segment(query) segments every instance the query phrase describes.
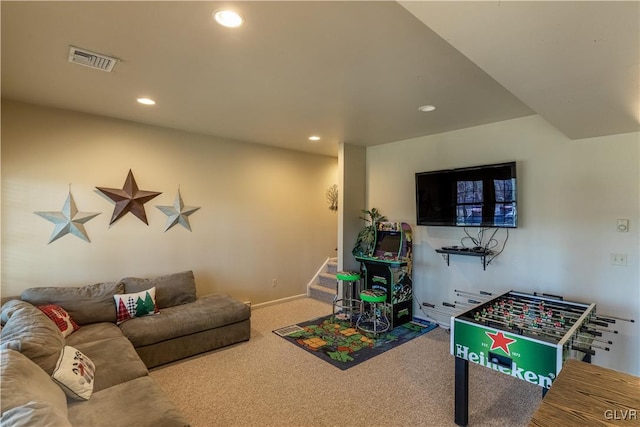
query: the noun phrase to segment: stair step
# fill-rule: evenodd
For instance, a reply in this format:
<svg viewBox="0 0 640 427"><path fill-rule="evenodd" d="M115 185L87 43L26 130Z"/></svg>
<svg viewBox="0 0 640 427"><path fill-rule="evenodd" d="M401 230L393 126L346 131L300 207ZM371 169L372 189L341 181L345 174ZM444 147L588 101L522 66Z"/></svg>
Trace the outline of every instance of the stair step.
<svg viewBox="0 0 640 427"><path fill-rule="evenodd" d="M335 295L335 291L326 288L322 286L315 284L309 285L309 297L330 304L332 304Z"/></svg>
<svg viewBox="0 0 640 427"><path fill-rule="evenodd" d="M317 284L330 290L335 293L337 284L337 279L335 274L332 274L324 272L318 275L318 280Z"/></svg>
<svg viewBox="0 0 640 427"><path fill-rule="evenodd" d="M335 274L337 273L337 261L329 261L327 264L326 268L326 272L328 273Z"/></svg>

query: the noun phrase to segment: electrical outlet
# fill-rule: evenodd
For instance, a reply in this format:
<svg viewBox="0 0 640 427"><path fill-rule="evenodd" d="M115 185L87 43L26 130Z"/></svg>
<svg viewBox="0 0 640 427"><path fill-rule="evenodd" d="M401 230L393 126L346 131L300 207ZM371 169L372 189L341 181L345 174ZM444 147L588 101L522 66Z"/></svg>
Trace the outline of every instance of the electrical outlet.
<svg viewBox="0 0 640 427"><path fill-rule="evenodd" d="M272 287L277 287L277 279L272 279Z"/></svg>
<svg viewBox="0 0 640 427"><path fill-rule="evenodd" d="M610 263L611 265L620 266L627 266L627 254L611 253L610 256Z"/></svg>

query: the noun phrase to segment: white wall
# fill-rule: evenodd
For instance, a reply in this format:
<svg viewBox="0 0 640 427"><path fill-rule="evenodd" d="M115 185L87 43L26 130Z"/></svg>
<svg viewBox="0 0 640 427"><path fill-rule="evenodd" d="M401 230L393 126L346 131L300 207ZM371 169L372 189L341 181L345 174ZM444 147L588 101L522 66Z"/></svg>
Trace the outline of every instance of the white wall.
<svg viewBox="0 0 640 427"><path fill-rule="evenodd" d="M415 309L422 302L439 303L456 300L455 290L501 292L515 290L563 295L566 299L597 304L597 312L635 319L635 324L622 322L615 325L621 334L613 336L612 352L597 351L594 363L640 376L640 273L640 169L639 164L640 135L635 133L571 141L537 115L524 118L367 148L367 205L378 209L391 220L409 222L414 228L414 275ZM449 267L434 249L459 243L464 234L460 227L416 227L414 173L425 171L512 161L517 161L519 209L519 228L510 230L504 252L484 271L477 257L451 256ZM626 253L629 264L625 267L610 265L610 253ZM616 231L617 218L630 219L630 232L622 233ZM496 236L502 245L507 233L501 229ZM445 316L437 320L450 323Z"/></svg>
<svg viewBox="0 0 640 427"><path fill-rule="evenodd" d="M35 286L76 286L105 281L115 281L126 276L149 277L186 270L194 270L199 295L215 292L228 293L239 299L259 303L306 293L306 285L327 257L336 256L337 232L337 214L328 209L325 193L330 186L337 183L337 158L230 141L84 114L38 107L28 104L2 101L2 296L18 295L25 288ZM141 190L162 191L161 195L145 204L148 226L130 213L109 227L114 204L96 191L95 187L121 188L130 168ZM79 211L102 213L85 225L91 244L69 234L47 245L54 226L33 212L61 210L69 191L69 183ZM185 205L202 207L189 217L192 233L178 224L164 233L167 217L154 206L173 204L179 186Z"/></svg>

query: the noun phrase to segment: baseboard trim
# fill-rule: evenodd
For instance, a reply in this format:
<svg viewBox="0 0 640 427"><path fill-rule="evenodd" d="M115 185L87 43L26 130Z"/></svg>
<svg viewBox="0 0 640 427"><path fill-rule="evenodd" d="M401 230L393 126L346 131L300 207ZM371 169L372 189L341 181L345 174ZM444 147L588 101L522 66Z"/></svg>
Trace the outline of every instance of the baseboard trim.
<svg viewBox="0 0 640 427"><path fill-rule="evenodd" d="M278 304L304 298L307 298L307 294L298 294L300 295L296 295L279 299L265 302L256 304L252 304L251 309L256 309L268 306L276 305Z"/></svg>

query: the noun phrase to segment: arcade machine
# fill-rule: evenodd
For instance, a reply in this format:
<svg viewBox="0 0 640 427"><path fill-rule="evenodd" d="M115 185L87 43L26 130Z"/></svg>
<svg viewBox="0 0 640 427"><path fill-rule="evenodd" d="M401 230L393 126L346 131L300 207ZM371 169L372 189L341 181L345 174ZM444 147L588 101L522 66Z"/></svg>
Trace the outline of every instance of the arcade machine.
<svg viewBox="0 0 640 427"><path fill-rule="evenodd" d="M380 289L385 291L387 296L386 304L387 308L387 315L393 328L413 320L412 267L412 243L411 228L407 223L379 222L377 226L373 253L366 255L355 256L356 260L361 263L361 270L364 281L364 289Z"/></svg>
<svg viewBox="0 0 640 427"><path fill-rule="evenodd" d="M600 316L596 314L596 305L567 301L560 297L525 293L512 291L494 297L489 293L474 294L458 291L463 294L472 295L478 305L452 318L450 349L455 358L455 423L460 426L466 426L468 422L469 382L468 363L472 362L539 386L546 392L568 358L589 361L597 349L610 350L600 343L611 345L612 341L601 339L603 333L618 333L607 328L617 320L635 321L606 315ZM485 296L491 299L480 302Z"/></svg>

